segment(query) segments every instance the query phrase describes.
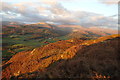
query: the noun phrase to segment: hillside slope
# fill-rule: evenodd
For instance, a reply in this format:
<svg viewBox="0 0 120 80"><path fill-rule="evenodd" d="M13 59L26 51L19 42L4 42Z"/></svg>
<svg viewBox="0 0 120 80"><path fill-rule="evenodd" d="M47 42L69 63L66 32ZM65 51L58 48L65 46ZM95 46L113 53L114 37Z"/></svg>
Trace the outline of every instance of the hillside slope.
<svg viewBox="0 0 120 80"><path fill-rule="evenodd" d="M4 61L6 62L11 57L17 53L22 51L26 51L34 49L34 48L49 44L50 43L56 42L60 40L67 40L73 38L82 38L95 39L99 37L113 34L117 34L118 32L119 31L115 30L100 28L94 27L90 28L86 28L79 25L59 25L51 24L43 22L36 23L32 24L25 24L17 22L13 22L3 21L2 24L3 22L2 30L3 28L1 35L2 33L2 51L3 55L2 56Z"/></svg>
<svg viewBox="0 0 120 80"><path fill-rule="evenodd" d="M95 60L94 64L92 65L93 71L98 71L99 67L94 69L95 66L97 66L96 61L100 62L99 61L94 59L99 59L94 55L98 55L97 53L95 54L93 53L98 52L99 54L100 55L97 57L102 56L99 58L102 58L103 56L103 61L99 63L105 65L104 61L104 56L107 60L107 58L105 57L110 56L112 57L108 57L108 62L110 58L115 60L115 62L113 60L113 64L115 63L115 69L118 69L116 63L117 65L116 61L117 57L115 56L119 55L117 53L118 41L116 41L116 37L117 38L119 39L119 35L112 35L110 36L102 37L95 40L91 40L75 39L59 41L54 43L51 43L42 47L33 49L32 51L22 52L18 53L15 55L7 62L3 65L3 78L10 78L14 76L15 77L19 76L23 74L23 75L27 73L38 72L43 72L40 77L44 77L44 74L47 74L46 69L48 66L48 72L51 72L51 70L53 74L52 77L77 77L72 75L76 74L74 71L75 71L78 69L74 67L76 66L72 66L72 64L75 64L77 66L77 63L79 62L74 62L74 58L75 60L76 58L77 55L77 59L81 58L79 59L83 61L85 61L84 60L88 62L85 62L85 66L89 67L91 63ZM62 63L58 64L58 66L50 67L49 66L54 63L58 61L61 60L65 60L65 64L64 65L64 61ZM61 66L62 64L64 68L65 66L69 69L69 65L71 70L68 75L66 72L63 68L62 69L61 68L59 69L60 64ZM66 75L59 74L59 70L60 71L62 71L63 70L65 74ZM66 62L66 60L73 60L73 62ZM58 69L57 72L56 72L56 70L54 74L54 69ZM81 72L80 74L84 76L85 75ZM51 73L50 75L49 73L47 77L50 77ZM74 69L76 69L76 70L73 70L72 71L72 67ZM110 55L106 54L110 52ZM109 68L109 64L107 67ZM86 63L87 63L89 64L86 65ZM90 51L87 50L91 49L90 50ZM76 60L76 61L80 61L78 60ZM72 74L71 72L73 71L73 72ZM115 46L115 50L114 48ZM26 75L25 77L27 77ZM98 46L95 46L96 45ZM90 61L92 62L89 62ZM79 69L79 66L78 67Z"/></svg>
<svg viewBox="0 0 120 80"><path fill-rule="evenodd" d="M68 35L74 37L88 36L92 36L91 35L95 37L98 36L104 36L113 34L117 34L119 31L118 30L114 30L109 28L102 28L95 26L93 26L89 27L89 28L78 25L58 25L57 27L67 31L68 31L72 32Z"/></svg>
<svg viewBox="0 0 120 80"><path fill-rule="evenodd" d="M120 37L119 37L111 39L107 40L106 40L103 42L102 42L95 44L89 45L77 51L75 56L71 59L58 61L57 62L52 64L42 73L36 74L40 77L46 78L44 77L51 78L75 78L75 79L79 78L85 80L89 79L96 80L110 80L113 79L118 80L120 79L119 77L120 71L120 63L119 65L120 57L120 45L119 47L120 41ZM106 79L104 78L108 78L109 79Z"/></svg>

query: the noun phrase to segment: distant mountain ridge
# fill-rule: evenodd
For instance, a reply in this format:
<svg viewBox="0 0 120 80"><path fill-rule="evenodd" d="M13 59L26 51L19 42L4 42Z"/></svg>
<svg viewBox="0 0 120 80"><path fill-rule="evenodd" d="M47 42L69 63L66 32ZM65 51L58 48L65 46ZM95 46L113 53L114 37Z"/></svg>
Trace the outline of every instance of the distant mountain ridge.
<svg viewBox="0 0 120 80"><path fill-rule="evenodd" d="M27 24L24 25L31 26L38 26L51 29L55 29L56 28L47 23L43 22L39 22L39 23Z"/></svg>
<svg viewBox="0 0 120 80"><path fill-rule="evenodd" d="M70 38L74 38L77 37L75 38L80 37L98 37L114 34L118 34L119 31L117 30L115 30L107 28L100 28L96 26L87 28L85 27L83 27L79 25L59 25L51 24L43 22L41 22L30 24L25 24L17 22L2 21L4 22L2 22L3 24L3 29L5 29L6 31L7 27L19 27L24 30L25 28L25 25L28 29L31 28L35 28L35 30L38 29L46 29L51 30L54 32L52 33L57 33L58 35L62 35L66 36L65 35ZM24 27L20 27L23 26L24 26ZM34 32L34 29L33 30Z"/></svg>

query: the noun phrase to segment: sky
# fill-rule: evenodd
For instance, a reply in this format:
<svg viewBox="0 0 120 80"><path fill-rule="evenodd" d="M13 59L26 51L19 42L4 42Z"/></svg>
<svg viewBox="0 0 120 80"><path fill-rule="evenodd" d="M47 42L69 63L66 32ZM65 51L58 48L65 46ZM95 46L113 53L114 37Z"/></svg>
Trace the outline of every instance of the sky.
<svg viewBox="0 0 120 80"><path fill-rule="evenodd" d="M0 4L2 4L2 10L0 13L1 16L2 14L2 20L5 21L14 21L28 23L45 22L56 24L72 24L81 25L85 27L98 26L98 27L109 28L117 29L118 27L118 0L3 0Z"/></svg>

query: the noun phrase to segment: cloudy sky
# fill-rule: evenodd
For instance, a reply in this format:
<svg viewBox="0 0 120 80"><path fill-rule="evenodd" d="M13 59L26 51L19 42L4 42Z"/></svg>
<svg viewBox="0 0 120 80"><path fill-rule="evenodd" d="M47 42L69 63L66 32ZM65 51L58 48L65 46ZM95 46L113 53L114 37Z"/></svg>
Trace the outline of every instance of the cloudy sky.
<svg viewBox="0 0 120 80"><path fill-rule="evenodd" d="M117 22L118 24L118 0L3 0L0 4L2 4L2 10L0 13L1 16L2 14L2 20L5 21L15 21L27 23L44 22L52 23L57 24L74 24L81 25L85 27L95 26L102 27L117 29L118 27Z"/></svg>

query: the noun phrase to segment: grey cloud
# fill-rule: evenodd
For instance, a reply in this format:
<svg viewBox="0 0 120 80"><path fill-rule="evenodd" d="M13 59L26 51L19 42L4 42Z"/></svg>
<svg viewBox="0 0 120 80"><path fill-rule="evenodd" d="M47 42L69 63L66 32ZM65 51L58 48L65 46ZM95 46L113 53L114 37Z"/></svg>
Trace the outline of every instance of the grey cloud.
<svg viewBox="0 0 120 80"><path fill-rule="evenodd" d="M2 10L6 15L11 16L13 15L11 14L20 14L21 15L21 19L17 18L17 17L12 19L17 20L23 20L23 21L27 20L31 22L32 21L44 21L48 18L44 16L39 13L39 11L31 7L25 6L25 4L24 4L20 6L16 6L11 4L5 3L3 3ZM4 17L3 18L4 20L7 19L5 20L9 20ZM11 18L10 20L12 20ZM8 16L8 18L9 18L9 17Z"/></svg>
<svg viewBox="0 0 120 80"><path fill-rule="evenodd" d="M47 7L46 5L45 7L46 3L43 7L42 4L38 3L37 4L31 3L31 5L26 5L26 3L23 3L18 5L6 3L4 1L2 8L3 8L2 11L4 12L3 19L4 20L16 21L25 22L50 22L62 24L76 24L81 25L87 27L96 26L100 27L98 26L105 26L110 28L114 28L115 26L117 29L117 19L115 19L111 17L106 17L102 15L94 13L79 11L74 12L70 11L65 8L59 3L55 2L56 3L47 3ZM16 15L19 14L19 16Z"/></svg>
<svg viewBox="0 0 120 80"><path fill-rule="evenodd" d="M65 15L63 14L68 14L70 12L68 10L64 8L61 4L54 4L56 5L52 5L50 9L50 11L54 14L61 15L59 14Z"/></svg>

